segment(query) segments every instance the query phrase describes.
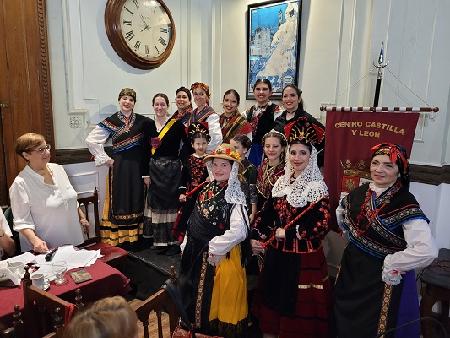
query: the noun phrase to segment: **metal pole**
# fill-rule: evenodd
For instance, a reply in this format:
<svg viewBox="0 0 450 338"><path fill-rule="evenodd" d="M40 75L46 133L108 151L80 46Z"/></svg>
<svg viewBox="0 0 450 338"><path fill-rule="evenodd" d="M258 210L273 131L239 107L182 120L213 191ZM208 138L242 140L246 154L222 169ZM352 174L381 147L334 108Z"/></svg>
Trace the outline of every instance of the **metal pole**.
<svg viewBox="0 0 450 338"><path fill-rule="evenodd" d="M378 69L377 76L377 80L375 93L373 107L377 107L378 105L381 86L383 75L383 68L385 68L388 64L388 62L384 63L384 44L382 41L382 44L377 64L373 63L374 67Z"/></svg>

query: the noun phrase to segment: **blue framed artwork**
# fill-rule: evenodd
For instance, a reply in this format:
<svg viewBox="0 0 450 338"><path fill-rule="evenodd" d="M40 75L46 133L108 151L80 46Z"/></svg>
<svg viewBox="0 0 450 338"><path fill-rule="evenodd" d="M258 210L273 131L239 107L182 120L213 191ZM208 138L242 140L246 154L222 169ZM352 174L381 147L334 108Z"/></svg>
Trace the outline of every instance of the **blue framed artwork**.
<svg viewBox="0 0 450 338"><path fill-rule="evenodd" d="M282 90L285 85L293 83L297 85L298 79L300 44L301 8L301 0L287 0L281 1L278 0L248 5L247 20L247 99L254 99L252 87L256 80L260 78L266 78L271 81L273 88L273 98L280 98Z"/></svg>

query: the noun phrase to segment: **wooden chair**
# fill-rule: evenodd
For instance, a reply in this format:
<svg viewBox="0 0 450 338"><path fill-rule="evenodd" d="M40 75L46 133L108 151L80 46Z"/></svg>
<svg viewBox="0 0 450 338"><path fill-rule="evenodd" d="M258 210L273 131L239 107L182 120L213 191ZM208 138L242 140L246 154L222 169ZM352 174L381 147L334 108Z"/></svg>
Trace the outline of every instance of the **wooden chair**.
<svg viewBox="0 0 450 338"><path fill-rule="evenodd" d="M158 337L163 338L163 331L162 314L163 312L167 314L169 318L170 336L176 328L179 321L179 313L175 304L169 294L165 289L161 289L142 302L136 303L132 303L131 306L136 313L139 320L142 324L144 328L144 338L149 338L149 331L150 315L153 311L156 314ZM175 280L176 276L174 267L172 265L171 270L171 279Z"/></svg>
<svg viewBox="0 0 450 338"><path fill-rule="evenodd" d="M421 316L426 317L434 315L432 309L435 303L440 302L441 304L441 311L439 315L439 319L446 329L450 332L449 306L450 302L450 249L441 248L437 259L428 267L424 270L420 277L421 283L421 300L420 304ZM423 338L429 338L434 337L432 330L432 326L430 322L424 322L422 328Z"/></svg>
<svg viewBox="0 0 450 338"><path fill-rule="evenodd" d="M95 187L94 192L91 196L78 198L78 202L81 208L83 208L87 220L89 221L89 209L91 205L93 206L94 214L95 237L89 238L82 244L79 247L89 250L99 250L103 256L101 260L108 264L115 265L129 254L127 251L119 247L115 247L100 241L100 224L99 209L98 204L99 202L97 189Z"/></svg>
<svg viewBox="0 0 450 338"><path fill-rule="evenodd" d="M24 323L22 319L22 313L18 305L15 305L14 307L13 322L13 326L12 326L8 328L1 328L0 335L1 338L20 338L25 337L24 328Z"/></svg>
<svg viewBox="0 0 450 338"><path fill-rule="evenodd" d="M25 275L23 281L24 307L24 330L27 338L42 337L49 334L54 337L61 337L64 325L71 319L76 309L75 305L45 291L38 288L31 284L29 269L31 267L25 266Z"/></svg>

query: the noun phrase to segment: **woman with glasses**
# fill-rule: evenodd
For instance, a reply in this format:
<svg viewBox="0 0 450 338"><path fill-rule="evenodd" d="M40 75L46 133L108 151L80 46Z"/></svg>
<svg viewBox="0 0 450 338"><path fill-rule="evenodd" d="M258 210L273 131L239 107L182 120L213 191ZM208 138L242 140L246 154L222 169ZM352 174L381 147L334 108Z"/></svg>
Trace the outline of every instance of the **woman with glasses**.
<svg viewBox="0 0 450 338"><path fill-rule="evenodd" d="M32 250L38 253L44 253L53 248L67 244L77 245L84 242L83 231L89 231L89 223L82 212L78 207L77 194L70 183L67 175L62 166L53 163L49 163L51 147L42 135L33 133L27 133L17 138L15 152L28 163L15 179L9 190L12 211L14 216L14 229L20 233L20 243L22 252Z"/></svg>

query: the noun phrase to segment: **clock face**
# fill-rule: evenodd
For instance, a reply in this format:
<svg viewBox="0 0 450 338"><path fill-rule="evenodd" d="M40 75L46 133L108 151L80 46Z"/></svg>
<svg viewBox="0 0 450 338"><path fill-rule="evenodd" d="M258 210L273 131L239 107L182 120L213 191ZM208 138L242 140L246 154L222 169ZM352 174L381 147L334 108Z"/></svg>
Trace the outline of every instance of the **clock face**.
<svg viewBox="0 0 450 338"><path fill-rule="evenodd" d="M160 56L167 49L172 33L172 25L171 20L166 10L158 1L146 0L128 0L123 4L121 12L120 20L122 35L125 40L128 47L134 51L139 56L145 59L154 59Z"/></svg>
<svg viewBox="0 0 450 338"><path fill-rule="evenodd" d="M148 69L155 68L162 64L170 54L174 45L176 33L173 19L169 10L162 0L108 0L106 5L105 14L105 25L107 35L112 47L123 60L134 67L142 69Z"/></svg>

